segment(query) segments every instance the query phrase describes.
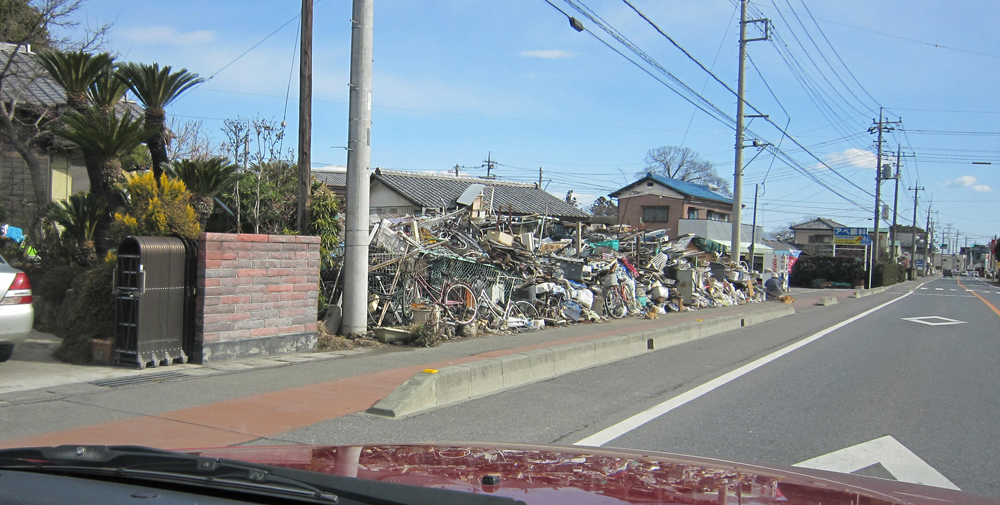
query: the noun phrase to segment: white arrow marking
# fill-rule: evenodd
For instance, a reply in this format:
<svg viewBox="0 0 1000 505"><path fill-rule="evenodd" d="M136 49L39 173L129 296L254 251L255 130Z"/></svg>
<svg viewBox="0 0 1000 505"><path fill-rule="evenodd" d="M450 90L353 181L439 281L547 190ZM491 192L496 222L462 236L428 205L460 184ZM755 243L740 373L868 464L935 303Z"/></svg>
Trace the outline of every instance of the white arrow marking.
<svg viewBox="0 0 1000 505"><path fill-rule="evenodd" d="M879 463L899 481L956 490L960 490L956 485L891 436L879 438L798 463L793 466L848 474Z"/></svg>

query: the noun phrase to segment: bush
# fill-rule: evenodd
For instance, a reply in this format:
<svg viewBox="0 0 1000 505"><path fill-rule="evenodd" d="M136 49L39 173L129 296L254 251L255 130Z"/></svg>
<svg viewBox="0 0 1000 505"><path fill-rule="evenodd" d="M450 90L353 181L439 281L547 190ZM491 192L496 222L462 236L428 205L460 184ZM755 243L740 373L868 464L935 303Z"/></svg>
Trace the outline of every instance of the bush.
<svg viewBox="0 0 1000 505"><path fill-rule="evenodd" d="M55 354L58 358L75 363L90 362L90 339L113 339L115 334L115 297L112 292L115 263L110 255L105 261L79 275L74 281L72 287L74 294L66 326L59 329L59 336L63 338L62 344Z"/></svg>
<svg viewBox="0 0 1000 505"><path fill-rule="evenodd" d="M872 274L872 287L889 286L906 280L906 271L903 266L895 263L877 263Z"/></svg>
<svg viewBox="0 0 1000 505"><path fill-rule="evenodd" d="M813 279L824 279L832 282L853 283L857 280L867 278L863 263L857 259L845 257L801 257L794 265L790 278L790 285L797 287L812 287Z"/></svg>
<svg viewBox="0 0 1000 505"><path fill-rule="evenodd" d="M39 277L37 281L32 281L32 292L36 295L36 309L35 327L41 331L50 331L57 330L54 325L68 290L76 278L87 270L77 265L67 265L53 268Z"/></svg>
<svg viewBox="0 0 1000 505"><path fill-rule="evenodd" d="M188 238L196 239L201 230L196 213L190 203L191 196L182 181L162 176L158 187L151 171L138 175L129 177L123 188L129 197L129 209L125 214L115 213L109 244L117 244L127 236L166 236L177 235Z"/></svg>

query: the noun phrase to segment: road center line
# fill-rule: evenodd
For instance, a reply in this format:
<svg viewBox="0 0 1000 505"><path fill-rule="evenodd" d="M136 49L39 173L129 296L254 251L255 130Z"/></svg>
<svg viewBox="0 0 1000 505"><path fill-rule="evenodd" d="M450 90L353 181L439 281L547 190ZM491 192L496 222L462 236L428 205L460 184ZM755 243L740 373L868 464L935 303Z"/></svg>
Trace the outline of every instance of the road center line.
<svg viewBox="0 0 1000 505"><path fill-rule="evenodd" d="M971 293L981 300L985 304L991 308L999 317L1000 315L1000 309L999 309L977 293L972 290L966 290ZM959 278L958 285L964 288Z"/></svg>
<svg viewBox="0 0 1000 505"><path fill-rule="evenodd" d="M845 326L913 294L912 290L903 295L825 329L718 377L600 431L573 444L577 446L590 446L599 447L673 410L710 392L744 375L827 335Z"/></svg>

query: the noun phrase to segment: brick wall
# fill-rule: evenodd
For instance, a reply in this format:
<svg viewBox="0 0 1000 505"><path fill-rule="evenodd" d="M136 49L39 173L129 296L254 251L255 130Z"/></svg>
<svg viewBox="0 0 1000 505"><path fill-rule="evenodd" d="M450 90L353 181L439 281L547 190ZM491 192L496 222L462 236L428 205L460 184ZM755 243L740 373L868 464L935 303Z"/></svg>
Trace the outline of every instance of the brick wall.
<svg viewBox="0 0 1000 505"><path fill-rule="evenodd" d="M194 361L200 362L255 355L268 355L315 349L316 339L318 286L320 261L320 237L308 236L202 233L199 238L199 269Z"/></svg>

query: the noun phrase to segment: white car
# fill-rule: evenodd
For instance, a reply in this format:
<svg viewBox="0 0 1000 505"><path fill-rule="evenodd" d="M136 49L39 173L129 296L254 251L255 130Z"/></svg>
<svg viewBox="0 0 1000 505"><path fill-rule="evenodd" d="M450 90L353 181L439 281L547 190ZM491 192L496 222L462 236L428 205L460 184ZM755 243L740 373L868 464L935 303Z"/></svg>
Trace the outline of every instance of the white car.
<svg viewBox="0 0 1000 505"><path fill-rule="evenodd" d="M27 275L9 265L4 259L0 256L0 362L6 361L11 357L15 344L23 341L31 332L34 320L34 312L32 304L32 292Z"/></svg>

